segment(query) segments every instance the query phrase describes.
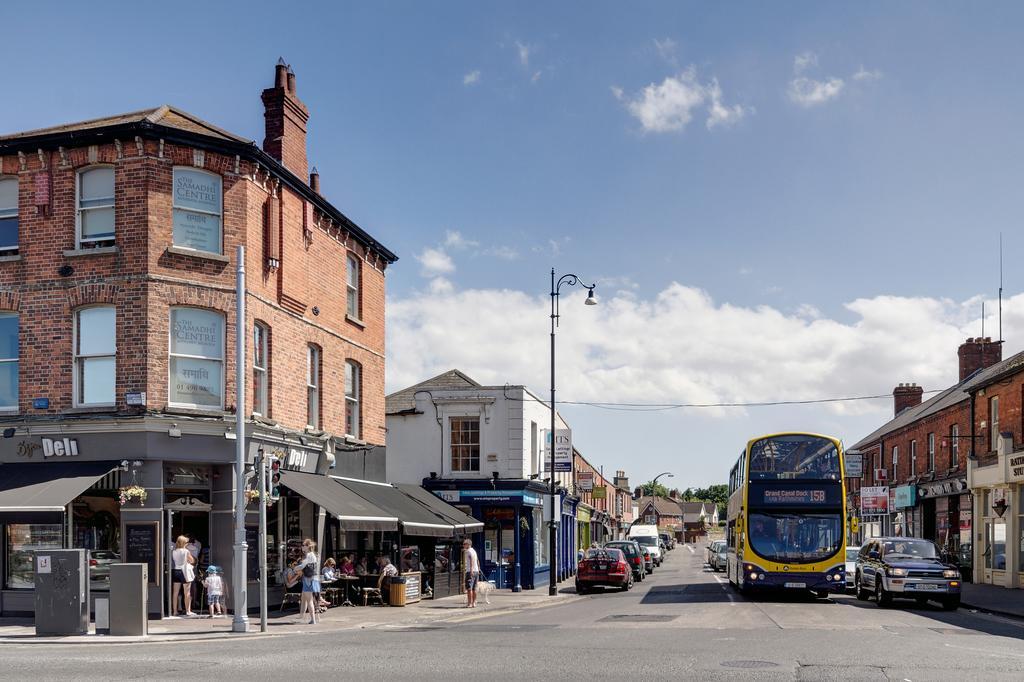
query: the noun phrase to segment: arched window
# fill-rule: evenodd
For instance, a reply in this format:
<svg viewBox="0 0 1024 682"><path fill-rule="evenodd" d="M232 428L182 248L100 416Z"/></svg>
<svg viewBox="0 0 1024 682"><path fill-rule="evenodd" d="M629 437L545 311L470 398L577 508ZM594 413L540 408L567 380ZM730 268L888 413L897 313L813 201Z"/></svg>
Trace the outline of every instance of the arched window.
<svg viewBox="0 0 1024 682"><path fill-rule="evenodd" d="M115 236L115 193L114 168L109 166L94 166L78 172L77 193L77 227L79 248L91 248L113 245Z"/></svg>
<svg viewBox="0 0 1024 682"><path fill-rule="evenodd" d="M175 167L173 171L173 246L219 254L223 252L222 235L222 178L218 175L190 167Z"/></svg>
<svg viewBox="0 0 1024 682"><path fill-rule="evenodd" d="M361 440L361 366L353 361L347 361L345 367L345 434L353 438Z"/></svg>
<svg viewBox="0 0 1024 682"><path fill-rule="evenodd" d="M169 385L168 403L175 406L204 409L224 409L224 368L225 316L218 312L199 308L185 307L175 307L170 310Z"/></svg>
<svg viewBox="0 0 1024 682"><path fill-rule="evenodd" d="M74 372L73 379L74 403L75 407L92 406L113 406L116 402L116 311L114 306L97 306L79 309L75 314L74 339Z"/></svg>

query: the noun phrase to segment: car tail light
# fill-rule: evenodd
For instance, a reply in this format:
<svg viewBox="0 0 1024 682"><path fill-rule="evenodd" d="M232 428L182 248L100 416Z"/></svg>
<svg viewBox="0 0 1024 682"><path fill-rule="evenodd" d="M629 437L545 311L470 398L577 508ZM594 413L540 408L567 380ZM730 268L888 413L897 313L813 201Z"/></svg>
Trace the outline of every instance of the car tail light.
<svg viewBox="0 0 1024 682"><path fill-rule="evenodd" d="M641 558L639 557L634 557L633 559L633 563L637 565L639 565L641 562Z"/></svg>
<svg viewBox="0 0 1024 682"><path fill-rule="evenodd" d="M89 561L89 565L92 566L96 566L98 565L98 561L95 559L90 559Z"/></svg>

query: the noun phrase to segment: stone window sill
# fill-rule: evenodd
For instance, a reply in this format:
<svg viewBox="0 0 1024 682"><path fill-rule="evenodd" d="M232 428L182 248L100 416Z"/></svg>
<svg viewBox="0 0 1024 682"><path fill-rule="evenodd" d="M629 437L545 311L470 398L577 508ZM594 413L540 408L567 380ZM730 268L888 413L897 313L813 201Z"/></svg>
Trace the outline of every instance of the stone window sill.
<svg viewBox="0 0 1024 682"><path fill-rule="evenodd" d="M170 246L165 250L168 254L184 256L208 260L220 263L230 263L230 259L226 256L214 253L179 247Z"/></svg>
<svg viewBox="0 0 1024 682"><path fill-rule="evenodd" d="M199 416L222 417L233 416L233 413L224 410L214 409L201 409L172 406L164 406L163 411L168 414L177 414L191 416Z"/></svg>
<svg viewBox="0 0 1024 682"><path fill-rule="evenodd" d="M62 411L62 414L83 414L106 413L117 412L117 406L112 404L111 405L93 406L88 406L69 408Z"/></svg>
<svg viewBox="0 0 1024 682"><path fill-rule="evenodd" d="M22 260L22 256L19 254L15 254L13 255L0 255L0 262L14 262Z"/></svg>
<svg viewBox="0 0 1024 682"><path fill-rule="evenodd" d="M119 247L115 245L116 246L111 246L91 248L81 248L69 250L65 250L63 253L64 256L69 258L89 256L98 255L115 254L119 252Z"/></svg>
<svg viewBox="0 0 1024 682"><path fill-rule="evenodd" d="M350 315L346 313L345 320L355 325L361 329L365 329L365 323L360 319Z"/></svg>

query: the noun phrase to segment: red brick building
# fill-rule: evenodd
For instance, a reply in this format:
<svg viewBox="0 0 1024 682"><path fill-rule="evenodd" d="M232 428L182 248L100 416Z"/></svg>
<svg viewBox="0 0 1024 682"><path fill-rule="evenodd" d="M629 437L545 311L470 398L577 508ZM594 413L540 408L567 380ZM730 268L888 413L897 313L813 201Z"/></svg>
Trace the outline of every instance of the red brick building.
<svg viewBox="0 0 1024 682"><path fill-rule="evenodd" d="M1 509L7 545L0 560L0 612L30 611L32 576L27 551L59 544L125 553L122 539L131 527L156 522L160 536L151 572L164 573L164 542L183 532L201 539L208 562L230 567L230 514L234 486L231 471L235 441L236 250L245 246L246 296L246 439L250 459L259 450L284 456L286 469L322 473L331 467L366 478L365 453L384 443L384 331L385 269L398 258L320 194L318 173L308 170L306 142L307 109L298 96L294 73L283 63L276 67L273 86L262 92L266 124L262 146L169 106L0 137L0 418L3 422L0 461L9 473L16 464L28 478L82 478L84 494L72 500L49 502L46 518ZM323 532L324 519L298 499L293 506L275 505L268 541L274 553L296 533ZM146 491L145 501L116 504L116 490L133 482ZM150 604L159 612L166 576L151 576Z"/></svg>
<svg viewBox="0 0 1024 682"><path fill-rule="evenodd" d="M972 500L968 482L968 462L971 455L985 452L988 440L977 437L985 421L984 408L978 407L971 393L1011 361L1002 362L1002 342L984 338L970 338L958 348L959 382L923 401L923 389L915 384L900 384L894 390L894 418L849 448L848 453L861 453L863 460L863 477L849 481L849 507L862 518L859 540L873 535L894 534L927 538L953 550L972 540ZM867 498L880 499L886 508L867 509ZM866 487L877 488L878 495L863 495Z"/></svg>

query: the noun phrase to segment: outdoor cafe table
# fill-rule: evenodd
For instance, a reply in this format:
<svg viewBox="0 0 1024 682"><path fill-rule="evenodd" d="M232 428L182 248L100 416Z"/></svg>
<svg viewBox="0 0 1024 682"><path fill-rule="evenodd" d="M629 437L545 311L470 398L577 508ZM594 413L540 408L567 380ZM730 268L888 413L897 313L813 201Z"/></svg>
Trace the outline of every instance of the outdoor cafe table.
<svg viewBox="0 0 1024 682"><path fill-rule="evenodd" d="M340 606L355 606L355 603L352 602L350 598L350 589L353 583L360 583L360 577L352 575L339 575L337 579L339 581L343 581L344 599Z"/></svg>

